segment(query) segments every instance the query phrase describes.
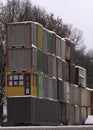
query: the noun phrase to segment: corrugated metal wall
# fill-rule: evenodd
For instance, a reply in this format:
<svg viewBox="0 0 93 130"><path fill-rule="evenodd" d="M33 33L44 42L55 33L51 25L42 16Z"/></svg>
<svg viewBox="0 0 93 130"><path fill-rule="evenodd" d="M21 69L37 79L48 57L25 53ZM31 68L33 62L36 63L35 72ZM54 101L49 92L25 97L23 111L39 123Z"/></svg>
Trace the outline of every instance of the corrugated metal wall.
<svg viewBox="0 0 93 130"><path fill-rule="evenodd" d="M41 99L32 97L11 97L13 98L8 98L8 112L7 110L8 116L8 122L15 123L19 123L30 124L35 125L33 124L42 125L59 125L61 121L60 114L60 103L57 101L45 99Z"/></svg>
<svg viewBox="0 0 93 130"><path fill-rule="evenodd" d="M27 23L19 24L15 23L17 24L9 24L7 27L7 44L8 48L12 47L13 46L26 46L31 47L31 23Z"/></svg>
<svg viewBox="0 0 93 130"><path fill-rule="evenodd" d="M7 68L8 66L8 71L12 71L27 70L31 70L31 49L9 49L8 52L8 64Z"/></svg>

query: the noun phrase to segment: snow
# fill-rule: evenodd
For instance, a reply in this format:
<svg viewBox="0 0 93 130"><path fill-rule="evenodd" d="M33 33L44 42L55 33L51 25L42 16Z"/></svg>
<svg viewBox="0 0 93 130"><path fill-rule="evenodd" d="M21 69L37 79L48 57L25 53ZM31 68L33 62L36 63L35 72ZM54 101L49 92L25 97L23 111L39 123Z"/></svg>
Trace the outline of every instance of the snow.
<svg viewBox="0 0 93 130"><path fill-rule="evenodd" d="M91 124L92 126L93 122L93 115L89 115L85 122L86 125Z"/></svg>

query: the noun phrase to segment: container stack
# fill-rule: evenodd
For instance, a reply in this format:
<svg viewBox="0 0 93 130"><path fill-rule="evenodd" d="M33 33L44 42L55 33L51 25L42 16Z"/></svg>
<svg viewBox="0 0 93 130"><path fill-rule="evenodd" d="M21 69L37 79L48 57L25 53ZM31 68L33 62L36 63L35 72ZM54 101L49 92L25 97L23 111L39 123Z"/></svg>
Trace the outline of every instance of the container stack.
<svg viewBox="0 0 93 130"><path fill-rule="evenodd" d="M7 58L6 69L6 96L8 97L8 100L15 100L16 96L24 97L26 97L21 100L25 100L28 94L28 96L36 96L32 98L36 98L42 102L45 102L46 105L48 110L52 112L52 110L51 105L54 101L57 106L53 106L58 108L60 108L58 104L58 100L63 101L64 101L66 97L65 98L66 91L65 89L63 80L65 79L65 73L64 69L65 65L65 52L61 52L61 48L65 50L65 41L55 33L44 28L43 27L43 26L38 23L32 22L21 22L19 23L9 23L7 26L7 55L6 60ZM33 122L41 125L46 124L50 125L54 123L55 125L59 122L43 122L41 119L41 122ZM56 113L57 120L60 120L60 111L57 116L57 109L54 109L54 113ZM8 109L10 113L11 106L12 104L9 103L8 108ZM8 118L9 120L7 121L11 122L12 120L12 115ZM45 115L47 121L49 117L47 117L47 111ZM36 116L40 116L37 118L43 118L42 116L37 114ZM38 102L38 107L40 107L40 102ZM40 112L40 108L38 112L39 114ZM64 71L64 74L61 72ZM18 103L19 104L18 100L16 100ZM44 111L44 108L41 109ZM9 116L11 114L9 113L8 113ZM50 105L47 103L48 101ZM17 119L14 123L16 123ZM63 69L62 67L63 64ZM60 124L61 120L59 123Z"/></svg>
<svg viewBox="0 0 93 130"><path fill-rule="evenodd" d="M75 54L74 43L68 39L64 39L57 35L56 33L46 29L39 23L28 21L30 22L9 23L7 26L7 43L6 72L6 94L8 101L8 122L20 124L41 125L60 125L60 123L73 125L74 124L78 125L84 123L85 120L89 113L93 112L91 108L92 104L91 100L90 91L86 87L86 70L79 66L75 66Z"/></svg>

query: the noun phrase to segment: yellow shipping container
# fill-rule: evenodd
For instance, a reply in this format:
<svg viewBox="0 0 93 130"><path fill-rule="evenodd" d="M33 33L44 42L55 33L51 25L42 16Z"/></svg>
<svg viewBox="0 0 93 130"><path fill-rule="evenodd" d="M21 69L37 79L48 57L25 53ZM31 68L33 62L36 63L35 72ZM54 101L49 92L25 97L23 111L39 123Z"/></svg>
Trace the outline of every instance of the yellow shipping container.
<svg viewBox="0 0 93 130"><path fill-rule="evenodd" d="M23 96L28 95L37 96L38 90L38 84L37 75L33 73L6 73L6 94L7 98L9 96Z"/></svg>
<svg viewBox="0 0 93 130"><path fill-rule="evenodd" d="M43 26L39 24L37 24L37 47L41 49L42 49L43 45L42 47L43 34Z"/></svg>

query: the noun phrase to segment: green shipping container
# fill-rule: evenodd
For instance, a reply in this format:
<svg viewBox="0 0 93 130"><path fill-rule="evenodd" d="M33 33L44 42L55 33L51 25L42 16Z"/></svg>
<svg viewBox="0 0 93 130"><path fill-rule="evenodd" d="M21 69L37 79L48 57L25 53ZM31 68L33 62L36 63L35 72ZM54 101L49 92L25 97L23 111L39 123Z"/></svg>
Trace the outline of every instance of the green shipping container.
<svg viewBox="0 0 93 130"><path fill-rule="evenodd" d="M38 63L37 64L38 66L37 65L38 71L39 72L43 72L43 52L39 50L38 49L37 60Z"/></svg>
<svg viewBox="0 0 93 130"><path fill-rule="evenodd" d="M44 97L44 74L39 74L38 77L38 96L40 97Z"/></svg>
<svg viewBox="0 0 93 130"><path fill-rule="evenodd" d="M52 34L49 30L48 35L48 53L52 53Z"/></svg>

